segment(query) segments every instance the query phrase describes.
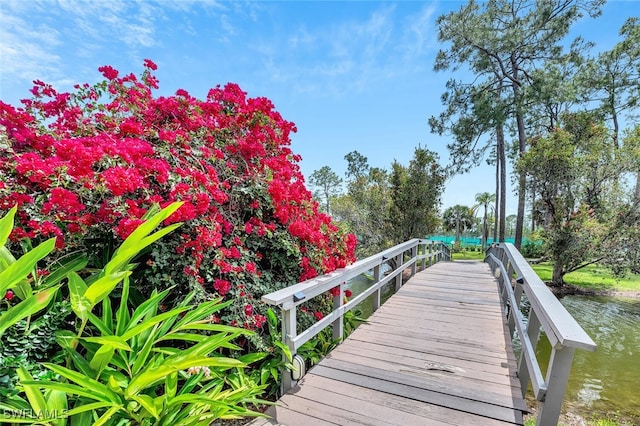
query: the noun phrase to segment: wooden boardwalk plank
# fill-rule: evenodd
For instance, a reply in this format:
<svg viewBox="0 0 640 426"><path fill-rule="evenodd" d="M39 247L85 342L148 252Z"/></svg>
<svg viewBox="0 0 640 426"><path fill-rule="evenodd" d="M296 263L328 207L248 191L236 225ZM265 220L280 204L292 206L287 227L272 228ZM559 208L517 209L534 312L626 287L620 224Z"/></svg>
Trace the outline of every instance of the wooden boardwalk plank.
<svg viewBox="0 0 640 426"><path fill-rule="evenodd" d="M522 416L526 409L514 371L515 361L503 314L496 281L487 265L480 262L441 262L415 275L346 340L309 372L298 385L278 401L278 405L269 409L270 421L258 419L252 424L313 425L457 425L461 424L490 425L523 424Z"/></svg>

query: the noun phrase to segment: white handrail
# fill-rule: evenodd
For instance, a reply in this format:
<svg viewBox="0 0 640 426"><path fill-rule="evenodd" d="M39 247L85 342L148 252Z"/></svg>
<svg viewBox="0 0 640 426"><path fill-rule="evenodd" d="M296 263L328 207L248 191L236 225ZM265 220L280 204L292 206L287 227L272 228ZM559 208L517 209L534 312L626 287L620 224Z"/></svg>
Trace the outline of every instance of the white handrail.
<svg viewBox="0 0 640 426"><path fill-rule="evenodd" d="M429 266L442 260L450 260L450 252L446 244L438 241L412 239L382 252L356 262L346 267L325 275L308 280L263 296L261 300L268 304L280 307L282 316L282 340L293 355L305 343L314 337L330 324L333 329L333 339L338 340L343 338L343 315L368 297L374 295L373 309L380 307L380 291L381 287L395 280L396 290L402 285L402 272L411 266L411 275L416 273L417 262L421 262L423 268ZM298 333L296 320L297 306L336 287L341 290L333 299L333 310L306 330ZM374 282L363 292L344 304L344 286L347 281L373 270ZM282 394L296 384L289 374L282 374ZM381 266L391 260L395 259L395 268L383 277Z"/></svg>
<svg viewBox="0 0 640 426"><path fill-rule="evenodd" d="M596 345L542 281L517 249L511 243L499 243L491 246L487 252L486 262L490 264L496 277L500 278L500 288L511 334L516 330L522 344L521 354L518 363L518 374L524 398L530 380L539 406L536 425L555 425L558 421L575 349L596 351ZM535 351L542 327L552 346L546 378L543 379ZM530 303L529 315L526 324L521 308L521 301L523 293Z"/></svg>

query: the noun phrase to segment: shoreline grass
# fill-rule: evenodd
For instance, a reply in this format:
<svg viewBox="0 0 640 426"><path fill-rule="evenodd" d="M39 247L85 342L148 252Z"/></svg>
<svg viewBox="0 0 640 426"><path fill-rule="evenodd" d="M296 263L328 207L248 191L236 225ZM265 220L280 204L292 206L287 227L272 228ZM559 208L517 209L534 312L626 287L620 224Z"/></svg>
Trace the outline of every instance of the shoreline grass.
<svg viewBox="0 0 640 426"><path fill-rule="evenodd" d="M580 288L598 291L616 291L621 292L640 291L640 275L636 274L629 274L623 277L615 277L611 271L604 267L597 265L590 265L582 269L568 274L564 276L565 283ZM550 262L543 262L543 263L531 265L532 269L536 272L541 279L546 282L551 281L553 266Z"/></svg>
<svg viewBox="0 0 640 426"><path fill-rule="evenodd" d="M568 274L564 278L566 284L587 290L591 290L601 292L640 292L640 274L628 274L623 277L615 277L611 271L603 266L595 265L590 265L582 269ZM552 275L553 265L549 262L545 262L538 264L531 264L532 268L544 282L550 282ZM452 253L452 260L484 260L485 255L483 251L467 250L463 250L459 252Z"/></svg>

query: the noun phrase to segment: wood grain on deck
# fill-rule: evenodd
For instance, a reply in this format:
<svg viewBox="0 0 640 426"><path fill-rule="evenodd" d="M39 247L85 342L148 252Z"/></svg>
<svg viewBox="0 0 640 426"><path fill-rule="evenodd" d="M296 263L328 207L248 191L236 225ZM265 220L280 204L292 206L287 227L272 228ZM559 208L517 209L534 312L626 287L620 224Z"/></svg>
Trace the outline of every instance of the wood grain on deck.
<svg viewBox="0 0 640 426"><path fill-rule="evenodd" d="M515 362L498 292L498 285L486 263L457 261L439 263L415 275L346 340L316 366L289 392L267 411L272 419L257 419L252 425L280 424L285 425L492 425L523 424L522 414L526 409L515 374Z"/></svg>

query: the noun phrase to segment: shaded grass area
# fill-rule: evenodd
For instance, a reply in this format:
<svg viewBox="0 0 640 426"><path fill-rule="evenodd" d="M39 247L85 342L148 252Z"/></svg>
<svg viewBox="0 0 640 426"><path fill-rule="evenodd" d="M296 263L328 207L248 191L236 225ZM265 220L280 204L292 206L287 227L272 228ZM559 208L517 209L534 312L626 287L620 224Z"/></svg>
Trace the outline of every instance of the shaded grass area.
<svg viewBox="0 0 640 426"><path fill-rule="evenodd" d="M640 291L640 275L636 274L630 274L624 277L616 278L609 269L596 265L591 265L584 268L566 275L564 278L567 284L582 288L599 291ZM552 276L552 264L548 262L531 265L532 269L536 272L541 279L546 282L550 281Z"/></svg>

